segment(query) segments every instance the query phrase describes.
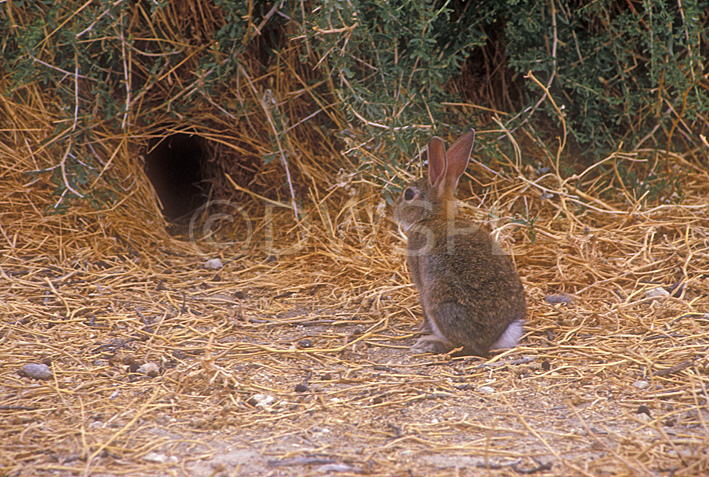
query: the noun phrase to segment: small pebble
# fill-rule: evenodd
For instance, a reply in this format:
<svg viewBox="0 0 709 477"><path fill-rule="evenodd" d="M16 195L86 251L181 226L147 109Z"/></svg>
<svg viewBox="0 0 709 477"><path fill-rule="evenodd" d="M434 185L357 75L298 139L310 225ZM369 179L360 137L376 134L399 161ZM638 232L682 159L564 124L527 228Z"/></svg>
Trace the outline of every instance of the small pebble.
<svg viewBox="0 0 709 477"><path fill-rule="evenodd" d="M656 287L645 292L645 296L648 298L669 296L670 294L668 291L661 287Z"/></svg>
<svg viewBox="0 0 709 477"><path fill-rule="evenodd" d="M649 408L645 405L640 405L637 410L636 413L639 414L646 414L646 415L651 417L650 411Z"/></svg>
<svg viewBox="0 0 709 477"><path fill-rule="evenodd" d="M478 387L478 392L482 393L483 394L490 395L494 394L495 391L494 388L493 388L489 386L483 386L479 388Z"/></svg>
<svg viewBox="0 0 709 477"><path fill-rule="evenodd" d="M649 387L649 383L648 382L643 380L641 380L634 382L632 385L637 388L640 389L645 389Z"/></svg>
<svg viewBox="0 0 709 477"><path fill-rule="evenodd" d="M573 304L573 299L570 295L564 294L553 294L545 297L545 301L550 304L560 304L569 305Z"/></svg>
<svg viewBox="0 0 709 477"><path fill-rule="evenodd" d="M295 392L300 393L304 393L309 391L309 389L307 385L301 383L295 386Z"/></svg>
<svg viewBox="0 0 709 477"><path fill-rule="evenodd" d="M172 456L168 457L167 455L161 453L155 452L151 452L142 456L142 460L146 461L146 462L162 464L170 462L173 463L178 461L177 456Z"/></svg>
<svg viewBox="0 0 709 477"><path fill-rule="evenodd" d="M49 379L53 376L51 370L46 364L25 364L22 368L20 373L28 377L36 379Z"/></svg>
<svg viewBox="0 0 709 477"><path fill-rule="evenodd" d="M203 266L206 269L213 270L217 270L222 268L224 266L219 258L214 258L216 259L211 259L206 261Z"/></svg>
<svg viewBox="0 0 709 477"><path fill-rule="evenodd" d="M302 349L309 348L313 347L313 344L311 340L306 338L299 341L298 340L297 347Z"/></svg>
<svg viewBox="0 0 709 477"><path fill-rule="evenodd" d="M256 407L265 408L272 404L276 400L273 396L265 394L256 394L247 400L247 403L251 405Z"/></svg>
<svg viewBox="0 0 709 477"><path fill-rule="evenodd" d="M541 364L541 366L544 371L548 371L551 369L551 365L549 361L547 360L543 360Z"/></svg>
<svg viewBox="0 0 709 477"><path fill-rule="evenodd" d="M150 377L155 377L159 375L159 367L155 363L149 362L137 368L136 372L142 374L146 375Z"/></svg>
<svg viewBox="0 0 709 477"><path fill-rule="evenodd" d="M317 474L327 474L335 472L353 472L358 469L346 464L340 464L334 463L336 464L328 464L321 466L317 468Z"/></svg>

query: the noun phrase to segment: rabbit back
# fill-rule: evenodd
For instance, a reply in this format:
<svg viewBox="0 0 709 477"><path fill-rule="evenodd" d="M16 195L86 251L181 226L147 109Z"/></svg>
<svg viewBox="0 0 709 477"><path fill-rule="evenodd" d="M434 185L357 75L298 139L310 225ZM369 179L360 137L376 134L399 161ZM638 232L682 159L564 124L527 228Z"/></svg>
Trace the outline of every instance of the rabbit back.
<svg viewBox="0 0 709 477"><path fill-rule="evenodd" d="M526 312L526 302L521 281L512 261L485 230L460 218L446 224L434 219L417 223L408 234L407 263L413 282L419 292L425 318L424 327L448 344L449 349L463 347L462 354L486 355L490 350L513 347L521 335ZM437 231L447 230L443 235Z"/></svg>

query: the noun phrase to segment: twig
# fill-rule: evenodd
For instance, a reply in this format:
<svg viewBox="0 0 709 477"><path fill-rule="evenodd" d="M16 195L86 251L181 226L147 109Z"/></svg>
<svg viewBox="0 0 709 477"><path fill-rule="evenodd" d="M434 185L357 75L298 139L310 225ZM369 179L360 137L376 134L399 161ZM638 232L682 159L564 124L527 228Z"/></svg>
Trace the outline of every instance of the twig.
<svg viewBox="0 0 709 477"><path fill-rule="evenodd" d="M679 372L692 366L694 362L691 360L687 360L672 367L660 370L653 372L654 376L666 377Z"/></svg>
<svg viewBox="0 0 709 477"><path fill-rule="evenodd" d="M246 79L255 98L256 98L265 114L266 119L272 131L275 140L277 144L280 160L285 169L288 184L291 198L291 203L296 223L299 222L299 217L294 188L292 181L288 162L286 158L283 146L280 139L278 130L272 118L271 109L277 107L272 97L269 98L267 93L259 95L249 76L240 64L239 69L242 76Z"/></svg>
<svg viewBox="0 0 709 477"><path fill-rule="evenodd" d="M535 105L530 108L526 108L525 110L511 118L507 123L510 123L518 118L521 114L528 113L525 118L512 132L517 130L530 120L532 116L547 97L551 98L548 90L551 86L556 75L557 69L557 47L558 43L557 30L557 24L555 2L557 0L551 0L550 5L552 24L552 52L551 56L552 60L552 72L547 82L546 87L543 86L533 77L531 69L525 77L527 78L531 76L537 84L541 85L544 92Z"/></svg>

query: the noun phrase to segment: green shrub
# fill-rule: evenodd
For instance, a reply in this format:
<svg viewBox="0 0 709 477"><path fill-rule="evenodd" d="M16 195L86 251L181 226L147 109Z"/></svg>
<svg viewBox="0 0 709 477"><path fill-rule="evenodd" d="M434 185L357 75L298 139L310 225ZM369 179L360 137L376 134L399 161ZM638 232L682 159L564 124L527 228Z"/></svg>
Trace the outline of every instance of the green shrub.
<svg viewBox="0 0 709 477"><path fill-rule="evenodd" d="M616 148L621 141L626 145L684 150L699 146L696 133L707 130L709 84L705 76L707 58L708 0L674 2L626 0L539 2L528 0L404 0L383 2L376 0L329 0L258 2L247 0L218 0L214 2L119 2L109 1L48 3L37 0L4 2L5 15L0 16L0 63L9 81L3 95L21 94L24 85L41 84L63 105L55 137L48 140L62 159L62 167L51 169L59 196L87 190L99 172L102 159L96 151L92 128L98 120L118 131L135 122L170 116L178 122L189 116L197 97L201 108L218 105L242 67L267 69L279 60L278 51L296 44L299 61L314 67L318 93L337 105L348 126L335 132L343 141L370 141L386 164L375 164L355 147L349 151L365 169L408 167L401 159L416 157L417 147L433 133L454 135L466 127L491 125L490 116L476 109L455 110L443 103L473 99L485 106L499 104L496 98L479 94L495 76L482 74L483 66L498 72L514 90L506 128L530 127L558 135L561 120L537 84L522 76L531 71L563 109L565 127L584 155L598 159ZM325 130L334 128L325 115L318 116ZM499 64L483 65L481 59L494 57ZM500 57L484 54L492 50L504 52ZM236 107L235 116L251 114ZM183 81L180 90L173 80Z"/></svg>

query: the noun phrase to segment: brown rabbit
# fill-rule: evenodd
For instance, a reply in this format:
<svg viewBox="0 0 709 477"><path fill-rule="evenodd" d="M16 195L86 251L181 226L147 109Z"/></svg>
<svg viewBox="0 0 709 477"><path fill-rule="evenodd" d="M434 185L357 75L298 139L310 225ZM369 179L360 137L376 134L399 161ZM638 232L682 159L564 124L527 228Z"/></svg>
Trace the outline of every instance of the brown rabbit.
<svg viewBox="0 0 709 477"><path fill-rule="evenodd" d="M429 177L420 179L408 185L395 203L394 218L407 236L407 262L411 277L419 293L424 315L424 330L430 334L421 337L411 348L414 353L445 353L457 348L462 348L459 354L485 356L492 350L514 347L522 335L526 309L524 290L521 281L512 261L486 231L469 221L456 217L455 189L468 164L474 140L474 131L470 130L459 138L447 152L442 139L433 136L428 145Z"/></svg>

